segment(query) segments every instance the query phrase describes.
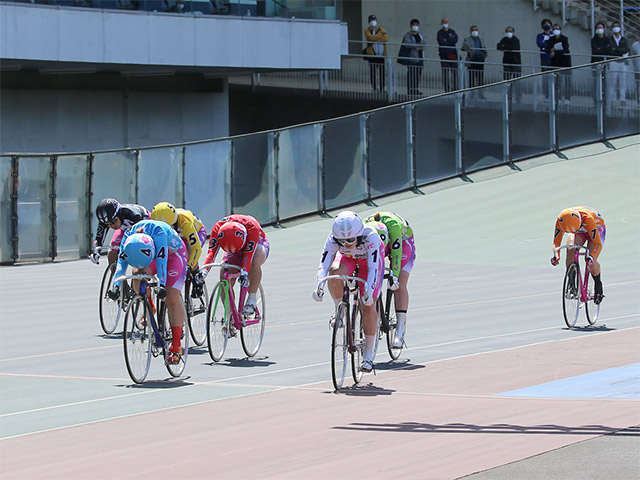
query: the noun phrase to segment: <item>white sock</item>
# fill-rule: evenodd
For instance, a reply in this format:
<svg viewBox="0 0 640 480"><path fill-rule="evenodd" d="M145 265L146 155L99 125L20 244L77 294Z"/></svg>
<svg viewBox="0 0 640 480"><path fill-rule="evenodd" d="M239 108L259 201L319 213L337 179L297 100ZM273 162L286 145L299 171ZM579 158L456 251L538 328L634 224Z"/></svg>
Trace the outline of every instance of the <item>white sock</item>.
<svg viewBox="0 0 640 480"><path fill-rule="evenodd" d="M365 345L364 360L368 360L373 362L374 358L373 359L374 354L373 349L374 351L376 335L366 335L365 333Z"/></svg>
<svg viewBox="0 0 640 480"><path fill-rule="evenodd" d="M403 313L398 313L396 314L397 318L397 325L396 334L398 338L403 338L405 332L406 324L406 312L401 312Z"/></svg>
<svg viewBox="0 0 640 480"><path fill-rule="evenodd" d="M256 302L257 292L255 293L249 293L246 300L245 304L250 304L255 306L256 304Z"/></svg>
<svg viewBox="0 0 640 480"><path fill-rule="evenodd" d="M332 298L334 302L336 309L336 311L339 304L342 300L341 298Z"/></svg>

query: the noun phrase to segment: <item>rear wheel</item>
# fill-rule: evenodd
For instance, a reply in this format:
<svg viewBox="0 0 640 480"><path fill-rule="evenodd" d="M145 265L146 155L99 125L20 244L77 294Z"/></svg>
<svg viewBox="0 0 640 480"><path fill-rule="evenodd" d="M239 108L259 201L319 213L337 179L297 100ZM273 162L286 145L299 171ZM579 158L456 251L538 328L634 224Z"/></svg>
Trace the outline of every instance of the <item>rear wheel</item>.
<svg viewBox="0 0 640 480"><path fill-rule="evenodd" d="M562 300L563 304L563 312L566 325L570 328L575 326L580 310L580 270L577 262L573 262L568 267L565 274L563 286L563 296Z"/></svg>
<svg viewBox="0 0 640 480"><path fill-rule="evenodd" d="M359 383L363 377L363 373L360 368L363 358L365 346L365 338L362 317L362 313L359 305L354 305L352 308L352 320L351 324L353 335L352 334L354 351L352 352L351 357L352 376L355 383Z"/></svg>
<svg viewBox="0 0 640 480"><path fill-rule="evenodd" d="M198 346L202 346L205 342L207 338L207 306L208 294L206 284L203 284L203 294L195 298L191 296L191 292L188 292L189 297L188 297L186 306L190 333L194 343Z"/></svg>
<svg viewBox="0 0 640 480"><path fill-rule="evenodd" d="M217 362L221 360L226 349L229 333L229 323L228 310L226 301L227 283L221 281L215 287L209 301L207 311L207 342L210 355L213 361Z"/></svg>
<svg viewBox="0 0 640 480"><path fill-rule="evenodd" d="M587 296L588 300L585 306L586 314L589 325L594 325L596 323L599 316L600 304L595 305L594 300L594 286L588 286Z"/></svg>
<svg viewBox="0 0 640 480"><path fill-rule="evenodd" d="M337 308L334 320L332 339L331 364L332 378L334 387L337 391L342 387L347 368L348 349L347 328L346 330L347 318L347 304L341 302Z"/></svg>
<svg viewBox="0 0 640 480"><path fill-rule="evenodd" d="M148 307L142 296L136 294L129 304L125 316L124 329L123 336L125 361L129 375L134 382L139 384L143 383L148 373L152 354L151 351L152 335L149 320L149 314Z"/></svg>
<svg viewBox="0 0 640 480"><path fill-rule="evenodd" d="M240 332L242 346L244 351L247 356L252 357L256 355L259 350L263 340L266 323L266 301L264 291L261 283L257 292L256 303L256 311L255 315L243 315L243 320L245 324L242 328Z"/></svg>
<svg viewBox="0 0 640 480"><path fill-rule="evenodd" d="M183 329L180 343L182 352L180 356L179 362L175 364L171 364L167 362L168 357L172 343L172 330L170 324L168 310L165 305L163 318L164 326L165 353L164 357L167 370L174 377L179 377L185 369L188 355L189 341L189 322L187 321L186 310L184 306L184 302L181 302L185 321L183 325Z"/></svg>
<svg viewBox="0 0 640 480"><path fill-rule="evenodd" d="M113 333L117 327L122 311L120 307L120 300L113 300L107 296L107 292L111 286L116 267L116 263L112 263L107 266L103 274L100 291L99 304L99 313L101 326L105 334L109 335Z"/></svg>
<svg viewBox="0 0 640 480"><path fill-rule="evenodd" d="M403 347L394 347L393 343L397 333L397 318L395 306L395 301L393 291L387 289L386 304L386 313L388 325L388 330L386 336L388 352L392 360L396 360L400 357Z"/></svg>

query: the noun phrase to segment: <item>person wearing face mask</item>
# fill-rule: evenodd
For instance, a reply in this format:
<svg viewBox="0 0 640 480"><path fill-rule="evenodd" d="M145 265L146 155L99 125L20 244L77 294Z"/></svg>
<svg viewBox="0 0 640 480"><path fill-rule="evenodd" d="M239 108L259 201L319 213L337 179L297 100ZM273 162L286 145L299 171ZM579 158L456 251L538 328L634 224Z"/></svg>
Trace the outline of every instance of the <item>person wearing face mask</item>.
<svg viewBox="0 0 640 480"><path fill-rule="evenodd" d="M379 87L380 91L383 91L385 86L385 59L387 55L387 50L386 43L388 40L388 36L384 28L379 26L375 14L368 17L369 26L364 30L364 34L367 42L368 42L364 52L369 63L370 71L370 79L372 87L374 91Z"/></svg>
<svg viewBox="0 0 640 480"><path fill-rule="evenodd" d="M636 99L640 104L640 39L637 39L632 45L630 51L630 55L635 57L631 59L632 65L632 69L634 72L636 88Z"/></svg>
<svg viewBox="0 0 640 480"><path fill-rule="evenodd" d="M467 51L466 64L468 69L469 87L474 87L484 85L484 63L487 56L486 46L482 38L480 37L477 25L470 26L470 35L464 39L461 51ZM479 92L482 97L483 93L481 89Z"/></svg>
<svg viewBox="0 0 640 480"><path fill-rule="evenodd" d="M441 28L437 33L437 40L439 47L439 57L441 60L441 64L443 84L445 92L453 91L458 89L458 55L456 45L458 41L458 36L456 32L449 27L449 21L447 17L441 18Z"/></svg>
<svg viewBox="0 0 640 480"><path fill-rule="evenodd" d="M568 38L562 34L561 27L557 24L553 24L553 35L549 40L547 44L546 50L550 55L551 67L556 68L560 68L571 67L571 59ZM571 87L571 70L562 70L559 72L558 83L559 103L561 102L566 105L570 105Z"/></svg>
<svg viewBox="0 0 640 480"><path fill-rule="evenodd" d="M539 33L536 38L536 42L540 52L540 57L541 71L543 72L551 69L550 64L550 55L546 51L547 42L552 35L551 29L552 27L552 23L550 19L544 18L541 22L542 33ZM548 95L548 81L545 77L540 77L543 85L543 92L546 98Z"/></svg>
<svg viewBox="0 0 640 480"><path fill-rule="evenodd" d="M595 26L595 34L591 40L591 63L600 62L606 60L611 53L612 48L611 43L611 39L605 35L605 24L599 21ZM595 65L592 70L594 81L594 92L596 92L598 79L598 71ZM594 102L595 100L595 93L594 95Z"/></svg>
<svg viewBox="0 0 640 480"><path fill-rule="evenodd" d="M520 41L515 35L515 30L511 25L505 28L505 36L497 43L497 49L504 52L503 55L503 80L509 80L520 77L522 71L521 62ZM521 95L521 82L514 82L512 85L515 99L520 99Z"/></svg>
<svg viewBox="0 0 640 480"><path fill-rule="evenodd" d="M630 49L626 38L622 36L620 22L612 22L612 29L613 35L611 38L611 57L618 57L618 59L609 63L609 70L607 86L608 105L616 101L625 102L626 86L627 62L626 57L628 57Z"/></svg>
<svg viewBox="0 0 640 480"><path fill-rule="evenodd" d="M418 88L424 63L424 56L423 51L426 44L423 36L419 31L420 20L414 18L410 22L411 30L404 35L402 42L402 46L398 55L398 63L406 65L408 69L407 74L407 91L408 95L422 95Z"/></svg>

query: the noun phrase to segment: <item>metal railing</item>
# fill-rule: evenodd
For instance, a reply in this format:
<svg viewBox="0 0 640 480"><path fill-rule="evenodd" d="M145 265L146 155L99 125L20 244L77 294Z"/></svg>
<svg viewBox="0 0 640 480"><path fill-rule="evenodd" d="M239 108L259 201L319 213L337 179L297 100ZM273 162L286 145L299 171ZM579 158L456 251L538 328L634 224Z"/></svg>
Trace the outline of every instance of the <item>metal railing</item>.
<svg viewBox="0 0 640 480"><path fill-rule="evenodd" d="M460 175L583 144L640 133L640 101L625 95L619 71L601 63L531 75L490 85L438 95L331 120L241 136L176 145L75 154L0 155L0 224L0 263L80 257L89 253L96 223L93 214L100 198L115 197L124 203L135 202L150 207L162 200L194 210L209 229L217 219L232 212L251 214L265 224L341 207Z"/></svg>

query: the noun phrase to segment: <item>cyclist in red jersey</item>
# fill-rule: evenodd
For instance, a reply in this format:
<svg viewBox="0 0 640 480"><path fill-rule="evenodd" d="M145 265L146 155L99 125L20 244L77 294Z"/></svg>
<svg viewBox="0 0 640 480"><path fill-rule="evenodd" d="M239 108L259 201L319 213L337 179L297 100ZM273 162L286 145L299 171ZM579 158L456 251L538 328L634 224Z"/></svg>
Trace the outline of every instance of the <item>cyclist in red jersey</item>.
<svg viewBox="0 0 640 480"><path fill-rule="evenodd" d="M266 260L269 254L269 243L259 222L253 217L249 215L234 214L225 217L218 221L213 227L210 235L209 248L205 264L213 263L219 249L222 248L225 252L223 262L233 264L241 267L239 279L243 287L248 285L249 291L242 313L248 314L255 313L257 292L262 278L262 265Z"/></svg>

